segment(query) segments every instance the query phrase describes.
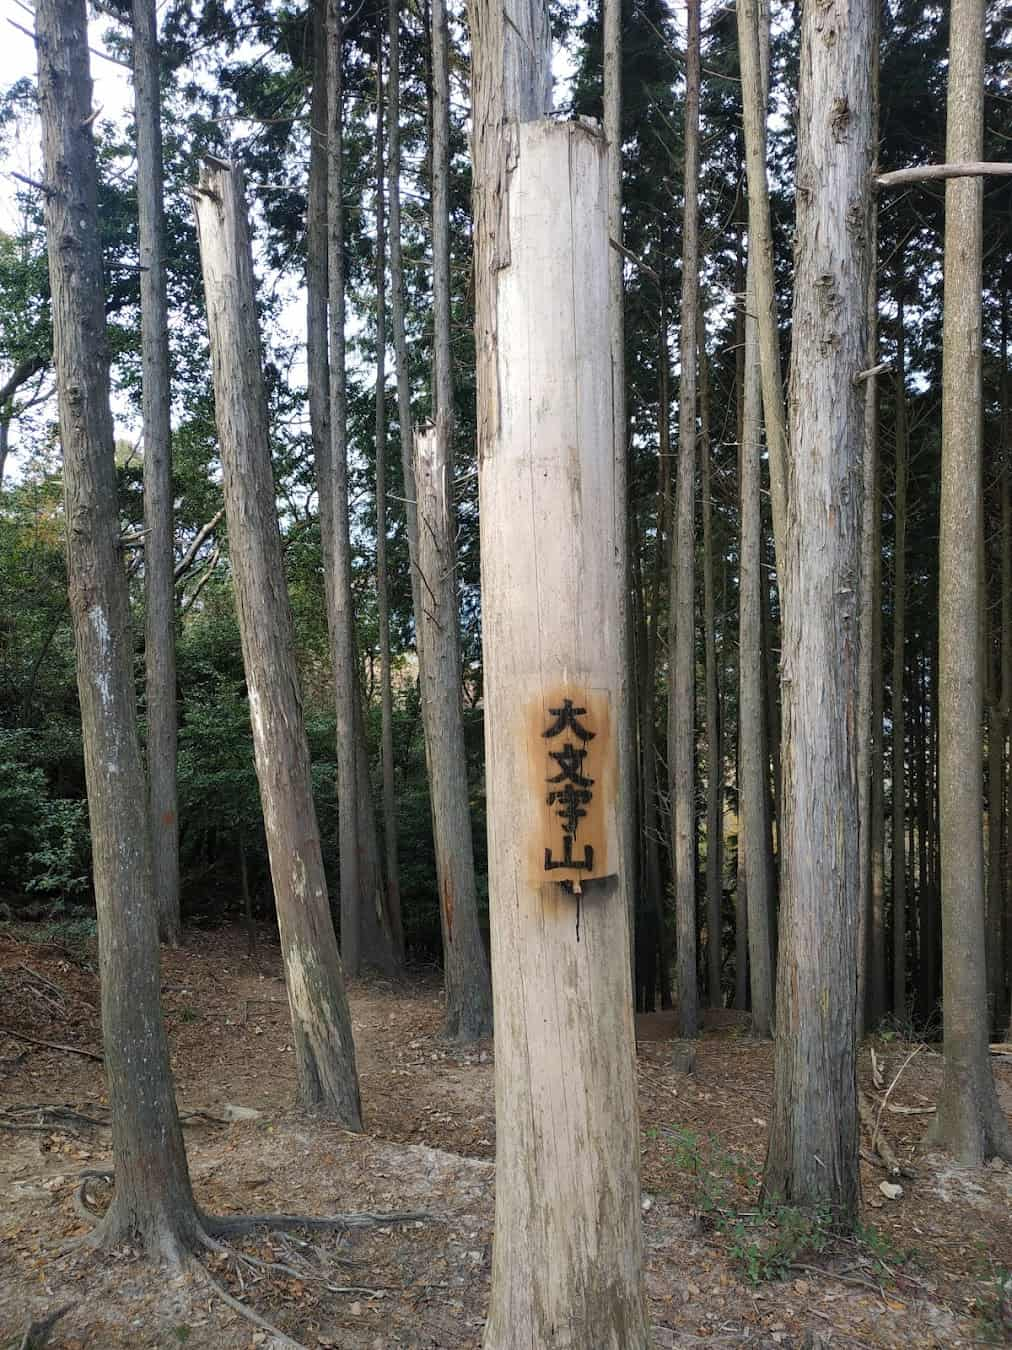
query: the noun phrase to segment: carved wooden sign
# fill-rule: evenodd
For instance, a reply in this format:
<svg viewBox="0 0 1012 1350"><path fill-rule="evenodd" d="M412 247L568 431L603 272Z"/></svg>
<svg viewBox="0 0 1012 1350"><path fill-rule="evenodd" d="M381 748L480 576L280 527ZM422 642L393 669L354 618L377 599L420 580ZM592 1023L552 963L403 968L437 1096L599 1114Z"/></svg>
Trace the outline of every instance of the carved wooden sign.
<svg viewBox="0 0 1012 1350"><path fill-rule="evenodd" d="M527 713L527 750L534 823L530 854L531 880L538 882L567 882L579 893L583 882L614 872L612 839L616 777L608 692L567 685L542 694L529 702Z"/></svg>

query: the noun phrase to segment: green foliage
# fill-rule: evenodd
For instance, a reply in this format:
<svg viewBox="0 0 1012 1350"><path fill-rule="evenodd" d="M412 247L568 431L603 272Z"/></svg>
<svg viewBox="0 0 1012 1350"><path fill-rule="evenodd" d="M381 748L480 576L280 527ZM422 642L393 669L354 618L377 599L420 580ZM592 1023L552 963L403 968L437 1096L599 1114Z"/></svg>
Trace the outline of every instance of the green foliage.
<svg viewBox="0 0 1012 1350"><path fill-rule="evenodd" d="M874 1260L884 1278L892 1277L886 1259L894 1264L907 1258L895 1249L889 1238L871 1226L860 1225L852 1239L838 1233L829 1206L806 1210L784 1204L762 1205L760 1197L761 1172L749 1161L723 1148L715 1137L676 1127L660 1132L669 1140L673 1164L693 1177L695 1203L702 1221L725 1238L729 1258L751 1284L787 1279L793 1268L809 1264L829 1254L841 1241L856 1241L863 1255Z"/></svg>
<svg viewBox="0 0 1012 1350"><path fill-rule="evenodd" d="M79 799L51 797L45 772L33 760L31 740L26 732L0 728L0 855L3 859L3 887L8 893L33 892L62 901L87 889L90 860L85 802Z"/></svg>

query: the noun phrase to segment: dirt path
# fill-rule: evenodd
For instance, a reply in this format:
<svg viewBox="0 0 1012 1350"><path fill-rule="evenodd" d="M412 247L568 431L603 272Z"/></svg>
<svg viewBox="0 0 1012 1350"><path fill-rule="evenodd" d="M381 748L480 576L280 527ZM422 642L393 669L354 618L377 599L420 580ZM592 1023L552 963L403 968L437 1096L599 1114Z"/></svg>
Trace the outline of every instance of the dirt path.
<svg viewBox="0 0 1012 1350"><path fill-rule="evenodd" d="M364 980L350 991L368 1133L358 1137L295 1112L290 1038L277 947L263 943L259 970L245 956L245 938L235 930L189 933L183 951L164 953L163 989L180 1105L221 1116L227 1104L257 1111L257 1117L222 1126L195 1118L185 1129L198 1202L209 1212L427 1210L435 1220L327 1236L307 1233L249 1239L242 1251L290 1267L287 1274L213 1260L208 1267L230 1290L307 1347L479 1347L489 1279L493 1207L494 1118L491 1044L463 1053L440 1042L441 993L431 978L400 987ZM941 1075L939 1058L926 1048L904 1070L888 1101L914 1114L882 1113L889 1140L918 1173L896 1200L879 1194L883 1172L864 1170L867 1233L863 1242L831 1243L786 1211L772 1227L754 1216L755 1182L766 1146L772 1051L746 1039L737 1015L715 1017L699 1045L692 1076L670 1068L670 1018L640 1019L639 1067L647 1285L656 1347L691 1345L945 1347L1003 1341L997 1279L1012 1266L1012 1171L1000 1166L968 1174L916 1147ZM0 1347L19 1344L28 1321L69 1303L49 1343L56 1350L180 1346L232 1350L271 1342L189 1277L161 1281L127 1251L110 1261L61 1249L85 1230L71 1203L79 1172L110 1162L108 1129L26 1108L63 1105L99 1120L104 1114L104 1078L99 1061L17 1040L12 1031L94 1052L101 1050L93 943L63 948L24 941L28 930L0 935L0 1123L34 1127L0 1130ZM889 1083L913 1047L875 1042ZM1012 1064L995 1061L1005 1107L1012 1111Z"/></svg>

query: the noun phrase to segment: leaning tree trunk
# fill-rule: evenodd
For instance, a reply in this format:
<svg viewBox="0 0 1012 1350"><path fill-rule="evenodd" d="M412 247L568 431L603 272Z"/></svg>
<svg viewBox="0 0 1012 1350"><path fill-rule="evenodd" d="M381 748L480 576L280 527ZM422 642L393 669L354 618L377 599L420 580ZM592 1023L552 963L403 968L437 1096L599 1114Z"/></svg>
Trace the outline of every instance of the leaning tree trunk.
<svg viewBox="0 0 1012 1350"><path fill-rule="evenodd" d="M52 321L63 465L69 598L74 633L97 908L103 1033L116 1179L113 1201L95 1237L104 1246L138 1245L148 1257L177 1261L199 1242L199 1223L191 1192L161 1013L157 917L153 900L143 772L137 735L128 589L118 542L119 529L97 197L92 100L84 0L40 0L37 9L38 86L46 186L44 198L52 303Z"/></svg>
<svg viewBox="0 0 1012 1350"><path fill-rule="evenodd" d="M152 854L152 880L162 938L175 947L181 939L176 768L177 742L173 506L170 410L169 342L165 269L163 177L156 0L133 0L133 42L141 308L144 459L145 682L147 722L148 811Z"/></svg>
<svg viewBox="0 0 1012 1350"><path fill-rule="evenodd" d="M361 1112L350 1021L320 848L276 506L266 400L262 374L253 265L241 172L220 161L207 161L194 197L209 324L216 413L232 568L252 724L255 755L281 939L293 1036L300 1103L325 1110L349 1129L361 1129Z"/></svg>
<svg viewBox="0 0 1012 1350"><path fill-rule="evenodd" d="M418 621L424 658L421 674L422 710L430 788L440 906L446 1000L446 1036L470 1042L492 1034L492 997L487 963L479 925L462 706L453 481L454 410L450 331L451 317L449 225L449 61L447 21L443 0L432 0L433 131L432 176L434 371L434 423L414 437L414 475L418 539L415 561L421 588Z"/></svg>
<svg viewBox="0 0 1012 1350"><path fill-rule="evenodd" d="M988 1047L982 823L982 770L980 748L982 709L979 633L978 541L981 525L982 179L968 178L946 181L943 331L943 382L939 586L939 763L944 1051L943 1085L929 1136L965 1164L978 1165L992 1155L1012 1159L1012 1137L995 1089ZM949 162L980 160L982 151L985 32L985 0L954 0L951 8L946 157Z"/></svg>
<svg viewBox="0 0 1012 1350"><path fill-rule="evenodd" d="M670 594L673 649L669 690L669 769L677 944L676 953L676 1016L679 1037L688 1038L698 1035L698 999L696 909L695 710L695 596L694 571L697 344L699 290L698 197L700 65L700 0L688 0L688 29L686 71L683 255L681 310L679 406L679 450L675 526Z"/></svg>
<svg viewBox="0 0 1012 1350"><path fill-rule="evenodd" d="M762 604L763 570L761 492L761 384L754 279L757 262L750 245L746 269L742 431L740 441L739 682L739 851L744 853L744 869L739 862L739 874L745 881L752 1020L754 1035L769 1039L773 1030L773 971L769 853L771 844L767 786L769 769L763 687Z"/></svg>
<svg viewBox="0 0 1012 1350"><path fill-rule="evenodd" d="M846 1227L857 1219L860 1195L856 1076L856 976L860 855L854 722L856 717L864 396L858 377L866 369L871 145L871 0L836 0L829 16L821 6L806 5L801 19L794 305L793 309L791 467L781 578L784 745L781 936L778 965L774 1103L764 1180L764 1198L804 1206L829 1205L835 1222ZM832 116L824 98L827 88L835 92ZM834 41L825 40L831 22Z"/></svg>
<svg viewBox="0 0 1012 1350"><path fill-rule="evenodd" d="M632 1006L629 974L628 887L616 738L623 719L625 560L616 545L615 434L608 314L607 146L586 124L551 122L549 21L540 0L472 1L478 412L488 817L496 1038L496 1225L486 1350L559 1342L605 1350L639 1350L648 1343L643 1298Z"/></svg>

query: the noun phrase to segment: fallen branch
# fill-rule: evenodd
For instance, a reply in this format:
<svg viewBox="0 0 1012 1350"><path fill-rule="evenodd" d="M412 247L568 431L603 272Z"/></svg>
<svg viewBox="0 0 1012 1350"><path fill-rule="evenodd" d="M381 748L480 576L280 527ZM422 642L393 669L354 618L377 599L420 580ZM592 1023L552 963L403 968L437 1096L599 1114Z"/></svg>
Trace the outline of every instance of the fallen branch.
<svg viewBox="0 0 1012 1350"><path fill-rule="evenodd" d="M437 1216L424 1211L396 1211L387 1213L365 1212L325 1216L313 1216L293 1214L262 1214L227 1216L205 1216L205 1226L210 1233L220 1236L252 1232L260 1228L276 1231L293 1229L320 1230L342 1230L363 1228L410 1222L444 1222Z"/></svg>
<svg viewBox="0 0 1012 1350"><path fill-rule="evenodd" d="M68 1053L74 1054L100 1062L104 1062L104 1056L96 1052L73 1046L32 1037L2 1027L0 1034L28 1043Z"/></svg>
<svg viewBox="0 0 1012 1350"><path fill-rule="evenodd" d="M915 1175L910 1169L904 1167L880 1130L879 1126L880 1114L877 1118L865 1093L859 1091L858 1102L860 1119L869 1132L872 1153L878 1155L886 1171L892 1176L901 1175L911 1177Z"/></svg>

